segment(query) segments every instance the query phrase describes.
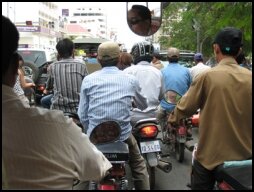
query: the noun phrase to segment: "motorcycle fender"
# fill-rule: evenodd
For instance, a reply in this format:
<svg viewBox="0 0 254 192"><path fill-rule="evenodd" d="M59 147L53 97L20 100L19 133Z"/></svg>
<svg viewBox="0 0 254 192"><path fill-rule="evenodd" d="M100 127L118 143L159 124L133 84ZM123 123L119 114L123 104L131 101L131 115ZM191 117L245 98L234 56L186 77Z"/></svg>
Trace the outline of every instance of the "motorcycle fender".
<svg viewBox="0 0 254 192"><path fill-rule="evenodd" d="M179 143L185 143L186 141L186 136L184 135L178 135L177 140Z"/></svg>
<svg viewBox="0 0 254 192"><path fill-rule="evenodd" d="M155 152L151 153L146 153L146 159L147 161L149 166L152 167L156 167L158 164L157 153L153 153Z"/></svg>

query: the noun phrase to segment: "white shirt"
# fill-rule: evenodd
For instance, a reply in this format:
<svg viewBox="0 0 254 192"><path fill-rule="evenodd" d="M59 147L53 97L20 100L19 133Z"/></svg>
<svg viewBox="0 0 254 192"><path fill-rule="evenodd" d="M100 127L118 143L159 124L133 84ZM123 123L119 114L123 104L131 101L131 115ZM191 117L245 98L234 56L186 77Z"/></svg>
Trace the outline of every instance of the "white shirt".
<svg viewBox="0 0 254 192"><path fill-rule="evenodd" d="M194 66L189 69L190 71L190 73L192 77L192 81L194 81L194 80L199 74L204 72L206 70L211 68L211 67L206 65L201 62L198 62L200 63L196 63L198 64Z"/></svg>
<svg viewBox="0 0 254 192"><path fill-rule="evenodd" d="M111 166L110 162L106 159L104 155L91 143L86 135L82 133L80 128L69 118L63 116L63 112L56 110L50 110L39 108L25 108L11 87L2 84L2 159L6 175L5 181L7 181L8 189L72 189L73 179L78 179L82 181L93 180L100 180Z"/></svg>
<svg viewBox="0 0 254 192"><path fill-rule="evenodd" d="M163 97L164 90L163 83L162 75L161 71L156 68L150 63L145 61L142 61L137 64L129 67L124 70L126 73L134 75L138 80L140 84L141 88L141 95L144 95L147 99L148 107L142 112L146 112L157 109L158 104L159 105L160 101ZM132 110L135 111L141 111L140 109L136 108Z"/></svg>

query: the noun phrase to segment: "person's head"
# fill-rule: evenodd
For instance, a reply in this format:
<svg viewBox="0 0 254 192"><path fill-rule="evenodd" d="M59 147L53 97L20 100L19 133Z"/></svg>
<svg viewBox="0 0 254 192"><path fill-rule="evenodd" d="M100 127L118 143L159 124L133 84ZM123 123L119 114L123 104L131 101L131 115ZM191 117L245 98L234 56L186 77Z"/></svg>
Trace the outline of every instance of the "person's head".
<svg viewBox="0 0 254 192"><path fill-rule="evenodd" d="M17 51L19 38L19 33L17 29L13 23L7 18L3 16L2 17L2 42L1 40L2 48L2 84L4 84L8 86L13 87L16 81L16 80L18 73L18 69L19 65L18 60L18 55Z"/></svg>
<svg viewBox="0 0 254 192"><path fill-rule="evenodd" d="M242 42L242 33L239 29L231 27L227 27L220 30L215 37L213 44L214 53L217 61L218 62L224 57L232 57L236 58L239 53L240 50L241 52Z"/></svg>
<svg viewBox="0 0 254 192"><path fill-rule="evenodd" d="M237 63L240 65L241 64L245 64L246 62L245 53L244 55L243 51L241 51L236 58Z"/></svg>
<svg viewBox="0 0 254 192"><path fill-rule="evenodd" d="M120 59L118 64L118 68L121 70L122 70L130 66L131 66L132 62L133 64L133 59L131 54L126 52L122 52L120 55Z"/></svg>
<svg viewBox="0 0 254 192"><path fill-rule="evenodd" d="M74 44L70 39L66 38L61 40L57 43L56 48L58 53L58 57L61 59L65 59L71 57L75 56L74 55Z"/></svg>
<svg viewBox="0 0 254 192"><path fill-rule="evenodd" d="M148 35L151 28L151 13L149 9L145 6L141 5L133 5L131 9L128 11L127 18L128 24L129 26L136 34L145 36Z"/></svg>
<svg viewBox="0 0 254 192"><path fill-rule="evenodd" d="M134 62L132 63L136 64L140 62L141 61L146 61L150 63L152 61L152 57L154 50L154 48L152 44L148 42L144 41L144 42L135 43L132 48L130 54L133 56Z"/></svg>
<svg viewBox="0 0 254 192"><path fill-rule="evenodd" d="M155 63L161 59L161 56L159 52L154 52L153 54L152 63Z"/></svg>
<svg viewBox="0 0 254 192"><path fill-rule="evenodd" d="M24 63L23 57L19 54L18 53L18 57L19 67L22 67Z"/></svg>
<svg viewBox="0 0 254 192"><path fill-rule="evenodd" d="M168 52L167 56L168 60L171 64L173 62L178 62L180 54L180 53L179 49L172 47L171 46L168 50Z"/></svg>
<svg viewBox="0 0 254 192"><path fill-rule="evenodd" d="M203 62L203 57L202 53L197 53L194 55L194 59L195 63Z"/></svg>
<svg viewBox="0 0 254 192"><path fill-rule="evenodd" d="M119 61L120 53L120 49L119 45L115 42L108 41L108 42L101 43L98 48L97 60L98 60L102 67L113 66L117 66L117 65Z"/></svg>

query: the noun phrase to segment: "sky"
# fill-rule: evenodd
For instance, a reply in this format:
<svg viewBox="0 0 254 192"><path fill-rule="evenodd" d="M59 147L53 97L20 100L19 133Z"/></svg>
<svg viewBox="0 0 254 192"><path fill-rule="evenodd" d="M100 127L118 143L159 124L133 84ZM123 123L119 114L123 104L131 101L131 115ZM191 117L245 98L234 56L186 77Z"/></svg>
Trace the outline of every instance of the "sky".
<svg viewBox="0 0 254 192"><path fill-rule="evenodd" d="M129 51L134 44L134 43L145 40L145 38L137 35L132 32L129 28L127 22L127 12L126 7L127 9L127 3L125 2L54 2L58 4L60 10L63 8L67 8L88 7L99 7L105 9L107 16L107 27L108 29L112 28L116 28L118 32L118 34L117 39L119 43L123 43ZM31 17L31 14L33 14L33 10L28 11L30 12L23 11L25 12L21 16L27 17ZM144 2L139 2L137 3L133 2L129 2L128 4L128 8L129 8L134 4L141 4L146 5L146 3ZM18 8L18 9L25 10L27 10L27 3L26 5L25 3L23 8L21 3ZM149 2L149 8L154 7L155 2ZM6 8L6 4L4 7L2 1L2 12L4 12L4 8ZM13 7L12 2L10 2L10 7ZM59 11L60 15L61 11Z"/></svg>
<svg viewBox="0 0 254 192"><path fill-rule="evenodd" d="M129 29L126 18L127 16L126 6L126 2L57 2L58 6L62 8L66 8L87 7L97 7L104 8L106 12L107 16L108 29L109 28L116 28L118 32L118 36L117 38L119 42L124 43L127 49L131 49L132 45L136 42L143 41L144 37L139 36L135 34Z"/></svg>

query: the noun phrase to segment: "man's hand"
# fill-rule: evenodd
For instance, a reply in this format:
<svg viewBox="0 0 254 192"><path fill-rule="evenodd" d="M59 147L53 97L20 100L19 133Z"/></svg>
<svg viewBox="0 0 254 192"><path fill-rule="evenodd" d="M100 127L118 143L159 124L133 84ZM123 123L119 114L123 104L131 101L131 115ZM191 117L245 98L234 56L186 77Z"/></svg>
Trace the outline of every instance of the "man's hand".
<svg viewBox="0 0 254 192"><path fill-rule="evenodd" d="M177 125L177 124L174 120L174 116L173 112L171 112L168 117L168 121L167 119L168 123L169 124L174 127L178 126Z"/></svg>

